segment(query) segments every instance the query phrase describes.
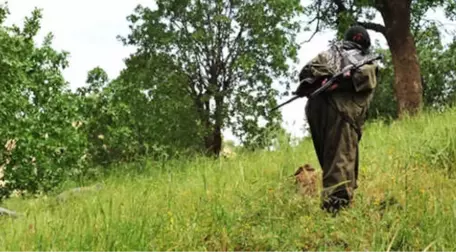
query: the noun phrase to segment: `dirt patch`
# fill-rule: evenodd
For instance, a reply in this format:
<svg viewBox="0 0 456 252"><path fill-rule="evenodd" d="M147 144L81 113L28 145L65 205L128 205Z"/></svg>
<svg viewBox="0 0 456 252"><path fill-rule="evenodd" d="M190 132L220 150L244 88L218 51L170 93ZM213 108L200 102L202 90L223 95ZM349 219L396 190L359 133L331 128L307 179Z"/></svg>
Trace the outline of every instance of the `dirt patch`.
<svg viewBox="0 0 456 252"><path fill-rule="evenodd" d="M295 178L296 189L297 193L303 196L308 196L313 197L318 195L318 176L314 168L309 164L306 164L298 168L294 174Z"/></svg>

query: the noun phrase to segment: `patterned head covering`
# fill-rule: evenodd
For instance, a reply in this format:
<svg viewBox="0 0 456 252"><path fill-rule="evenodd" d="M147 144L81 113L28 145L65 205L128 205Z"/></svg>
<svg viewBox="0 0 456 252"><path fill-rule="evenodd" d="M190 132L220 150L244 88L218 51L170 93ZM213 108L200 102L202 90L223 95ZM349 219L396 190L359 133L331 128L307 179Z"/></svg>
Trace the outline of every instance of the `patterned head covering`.
<svg viewBox="0 0 456 252"><path fill-rule="evenodd" d="M345 32L344 39L346 41L350 41L360 45L363 49L364 50L370 49L371 43L370 37L367 31L364 27L359 25L356 25L351 27Z"/></svg>

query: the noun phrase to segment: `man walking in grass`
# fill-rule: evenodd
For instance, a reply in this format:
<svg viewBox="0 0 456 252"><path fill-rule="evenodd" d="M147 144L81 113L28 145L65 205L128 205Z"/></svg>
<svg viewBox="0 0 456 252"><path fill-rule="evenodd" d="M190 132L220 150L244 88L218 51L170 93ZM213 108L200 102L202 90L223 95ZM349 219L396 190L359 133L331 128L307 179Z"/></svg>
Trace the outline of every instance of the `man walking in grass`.
<svg viewBox="0 0 456 252"><path fill-rule="evenodd" d="M305 111L316 153L323 172L322 208L330 212L337 212L342 208L349 206L353 199L354 191L357 187L359 160L358 146L360 141L368 107L373 97L374 90L377 84L378 65L374 64L366 64L357 70L347 74L341 79L336 82L326 91L307 101ZM353 64L362 60L370 54L369 50L371 46L370 37L365 28L361 26L353 26L346 31L343 41L339 41L332 43L329 49L319 54L303 67L299 75L300 81L311 78L321 85L325 83L331 76L340 71L348 64ZM301 84L295 93L299 96L307 96Z"/></svg>

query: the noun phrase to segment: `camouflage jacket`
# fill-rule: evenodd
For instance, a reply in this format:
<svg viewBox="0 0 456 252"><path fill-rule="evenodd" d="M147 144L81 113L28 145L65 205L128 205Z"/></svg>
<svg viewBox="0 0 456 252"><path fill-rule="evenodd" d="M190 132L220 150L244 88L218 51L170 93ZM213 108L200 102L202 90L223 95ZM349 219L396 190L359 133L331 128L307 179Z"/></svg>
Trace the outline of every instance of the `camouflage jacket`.
<svg viewBox="0 0 456 252"><path fill-rule="evenodd" d="M334 106L346 117L361 128L364 123L365 118L377 84L378 66L375 64L367 64L352 73L352 77L343 81L339 81L339 87L331 91L320 94L327 96L330 103ZM321 52L303 67L299 75L300 79L310 78L319 79L331 76L342 70L345 65L354 60L360 60L369 55L363 52L359 46L353 43L344 41L333 43L328 50Z"/></svg>

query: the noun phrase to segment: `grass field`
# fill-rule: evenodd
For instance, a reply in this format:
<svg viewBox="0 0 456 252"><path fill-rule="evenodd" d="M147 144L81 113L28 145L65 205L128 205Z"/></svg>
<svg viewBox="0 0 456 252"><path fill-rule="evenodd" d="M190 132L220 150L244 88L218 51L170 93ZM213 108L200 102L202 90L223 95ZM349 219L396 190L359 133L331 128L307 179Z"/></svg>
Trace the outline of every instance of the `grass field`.
<svg viewBox="0 0 456 252"><path fill-rule="evenodd" d="M236 250L416 250L456 250L456 182L453 176L456 163L456 110L441 115L425 114L419 118L389 125L373 123L366 126L361 145L361 166L359 188L356 192L354 207L333 218L319 209L319 198L303 198L296 195L292 174L300 164L309 163L319 167L310 141L305 141L297 147L281 146L278 151L238 154L234 159L213 161L204 158L187 161L174 161L163 165L150 162L119 167L117 172L97 182L104 184L101 190L70 195L62 202L51 196L27 200L10 199L1 206L26 214L16 219L0 217L0 250Z"/></svg>

